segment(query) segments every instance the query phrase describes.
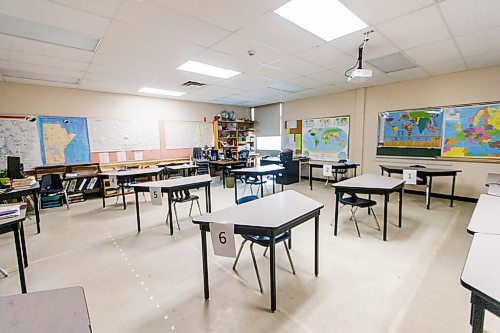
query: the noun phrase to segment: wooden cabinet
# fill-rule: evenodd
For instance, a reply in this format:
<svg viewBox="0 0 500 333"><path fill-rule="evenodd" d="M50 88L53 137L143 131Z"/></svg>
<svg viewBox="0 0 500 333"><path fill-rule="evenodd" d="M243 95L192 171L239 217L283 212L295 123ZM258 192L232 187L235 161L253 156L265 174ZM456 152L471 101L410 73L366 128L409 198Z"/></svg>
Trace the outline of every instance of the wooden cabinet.
<svg viewBox="0 0 500 333"><path fill-rule="evenodd" d="M254 121L240 120L231 121L223 120L214 120L214 135L215 139L214 146L216 150L222 149L223 151L230 150L233 159L238 159L238 151L245 149L249 149L251 152L255 151L255 125Z"/></svg>

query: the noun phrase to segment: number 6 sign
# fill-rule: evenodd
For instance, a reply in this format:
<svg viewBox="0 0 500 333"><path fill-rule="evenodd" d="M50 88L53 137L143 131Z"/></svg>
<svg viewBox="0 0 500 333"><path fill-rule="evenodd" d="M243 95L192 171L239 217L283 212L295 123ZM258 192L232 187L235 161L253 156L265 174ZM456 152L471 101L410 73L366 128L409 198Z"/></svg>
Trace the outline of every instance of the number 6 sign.
<svg viewBox="0 0 500 333"><path fill-rule="evenodd" d="M236 256L236 252L234 234L234 224L212 223L210 226L210 230L212 242L213 247L215 255L233 258L237 257Z"/></svg>

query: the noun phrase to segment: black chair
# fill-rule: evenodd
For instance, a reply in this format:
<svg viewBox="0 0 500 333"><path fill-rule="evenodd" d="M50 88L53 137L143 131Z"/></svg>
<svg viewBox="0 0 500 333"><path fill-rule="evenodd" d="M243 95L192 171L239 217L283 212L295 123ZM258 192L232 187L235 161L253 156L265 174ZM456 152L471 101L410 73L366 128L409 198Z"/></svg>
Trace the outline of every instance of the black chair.
<svg viewBox="0 0 500 333"><path fill-rule="evenodd" d="M199 147L194 147L193 150L192 155L193 159L203 159L203 149Z"/></svg>
<svg viewBox="0 0 500 333"><path fill-rule="evenodd" d="M42 198L45 196L51 196L58 195L62 194L66 203L67 208L69 211L69 203L68 196L66 190L63 185L61 178L59 174L46 174L41 177L40 191L39 208L42 209Z"/></svg>
<svg viewBox="0 0 500 333"><path fill-rule="evenodd" d="M261 183L266 190L267 193L267 188L266 186L267 180L263 179L261 180L259 176L244 176L246 177L242 177L242 179L245 184L242 195L244 195L246 191L246 186L247 184L250 188L251 194L254 195L252 186L257 186L257 190L256 194L258 197L260 190Z"/></svg>
<svg viewBox="0 0 500 333"><path fill-rule="evenodd" d="M374 218L377 225L377 229L380 231L381 230L376 216L372 207L378 203L376 201L362 198L360 198L355 194L349 194L349 196L345 197L346 193L339 192L339 202L343 205L338 209L341 210L345 206L351 206L351 216L350 220L354 222L358 233L358 237L361 237L358 224L355 215L356 211L360 208L368 208ZM348 179L344 177L339 180L341 181Z"/></svg>
<svg viewBox="0 0 500 333"><path fill-rule="evenodd" d="M251 151L247 149L243 149L238 152L238 160L243 161L248 161L250 152Z"/></svg>
<svg viewBox="0 0 500 333"><path fill-rule="evenodd" d="M194 202L195 200L198 206L200 215L202 215L202 214L199 202L199 196L190 194L189 190L180 190L178 191L173 192L172 196L173 208L178 228L180 231L180 226L178 218L178 216L176 208L176 204L179 203L191 202L190 212L189 213L189 217L191 217L192 210ZM169 218L169 214L167 214L166 224L167 223L168 225Z"/></svg>
<svg viewBox="0 0 500 333"><path fill-rule="evenodd" d="M244 245L247 241L251 241L250 247L250 251L252 256L253 262L259 285L260 291L263 294L263 289L261 281L257 263L253 249L253 245L257 244L266 248L264 255L264 257L270 245L270 236L260 236L241 234L244 239L241 245L234 263L233 268L236 272L236 266L240 257ZM285 232L280 234L275 237L275 244L283 242L289 261L291 266L292 272L295 276L296 273L290 253L285 241L291 238L291 232ZM237 200L237 205L241 204L258 199L256 195L249 196L243 197Z"/></svg>
<svg viewBox="0 0 500 333"><path fill-rule="evenodd" d="M423 178L417 177L417 185L427 185L427 178ZM425 166L421 165L412 165L409 167L416 168L426 168Z"/></svg>
<svg viewBox="0 0 500 333"><path fill-rule="evenodd" d="M341 169L336 169L334 173L334 181L337 182L339 181L338 178L339 175L343 177L345 177L348 171L348 169L346 168L339 168ZM337 162L340 163L345 163L348 161L345 159L341 159ZM327 185L330 179L330 177L327 177L325 184L326 185Z"/></svg>
<svg viewBox="0 0 500 333"><path fill-rule="evenodd" d="M193 153L192 160L193 158L193 163L198 166L198 168L195 172L199 175L205 174L209 174L209 160L204 157L203 154L203 149L199 147L194 147L193 149Z"/></svg>

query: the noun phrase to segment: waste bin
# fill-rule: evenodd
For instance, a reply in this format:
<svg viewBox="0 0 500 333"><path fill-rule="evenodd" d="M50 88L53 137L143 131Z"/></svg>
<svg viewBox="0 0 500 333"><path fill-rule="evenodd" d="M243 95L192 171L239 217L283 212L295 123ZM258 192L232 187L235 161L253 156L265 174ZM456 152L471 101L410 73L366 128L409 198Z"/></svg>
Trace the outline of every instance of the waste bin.
<svg viewBox="0 0 500 333"><path fill-rule="evenodd" d="M235 180L234 176L226 176L225 179L226 184L226 188L234 188L235 184Z"/></svg>

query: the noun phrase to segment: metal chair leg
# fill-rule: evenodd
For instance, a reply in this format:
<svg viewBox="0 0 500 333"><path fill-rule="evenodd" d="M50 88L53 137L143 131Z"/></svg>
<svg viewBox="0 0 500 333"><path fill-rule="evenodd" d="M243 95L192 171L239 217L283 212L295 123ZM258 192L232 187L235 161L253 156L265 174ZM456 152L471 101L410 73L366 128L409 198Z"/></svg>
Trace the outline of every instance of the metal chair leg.
<svg viewBox="0 0 500 333"><path fill-rule="evenodd" d="M377 218L372 207L369 207L371 211L377 225L377 228L379 232L381 229Z"/></svg>
<svg viewBox="0 0 500 333"><path fill-rule="evenodd" d="M180 226L179 222L176 208L176 203L177 203L176 201L173 205L173 207L174 211L177 224L178 228L178 230L180 230Z"/></svg>
<svg viewBox="0 0 500 333"><path fill-rule="evenodd" d="M250 249L254 265L256 274L257 276L258 281L261 294L262 292L263 294L263 289L262 285L258 268L255 256L253 249L253 245L256 244L252 242L250 246Z"/></svg>
<svg viewBox="0 0 500 333"><path fill-rule="evenodd" d="M236 266L240 257L241 253L245 243L247 242L246 238L241 244L240 248L236 257L235 261L233 265L233 270L236 270Z"/></svg>
<svg viewBox="0 0 500 333"><path fill-rule="evenodd" d="M191 200L190 210L189 213L189 217L191 217L193 205L194 204L194 200Z"/></svg>
<svg viewBox="0 0 500 333"><path fill-rule="evenodd" d="M267 253L268 249L268 247L266 247L264 252L263 255L265 257Z"/></svg>
<svg viewBox="0 0 500 333"><path fill-rule="evenodd" d="M66 202L67 210L68 210L70 209L69 204L68 196L66 191L63 192Z"/></svg>
<svg viewBox="0 0 500 333"><path fill-rule="evenodd" d="M200 217L202 214L200 204L198 199L196 199L196 202L199 209Z"/></svg>
<svg viewBox="0 0 500 333"><path fill-rule="evenodd" d="M2 268L0 266L0 275L1 273L4 277L8 277L8 275L7 271L6 271Z"/></svg>
<svg viewBox="0 0 500 333"><path fill-rule="evenodd" d="M283 242L289 261L291 266L291 267L293 275L297 274L296 273L292 260L288 247L286 243L286 241Z"/></svg>
<svg viewBox="0 0 500 333"><path fill-rule="evenodd" d="M355 207L351 207L351 212L352 218L355 224L357 230L358 236L358 237L362 237L360 235L359 227L357 221L355 217L355 210L352 209Z"/></svg>
<svg viewBox="0 0 500 333"><path fill-rule="evenodd" d="M147 202L146 195L145 197L145 192L142 192L144 200L144 202Z"/></svg>

